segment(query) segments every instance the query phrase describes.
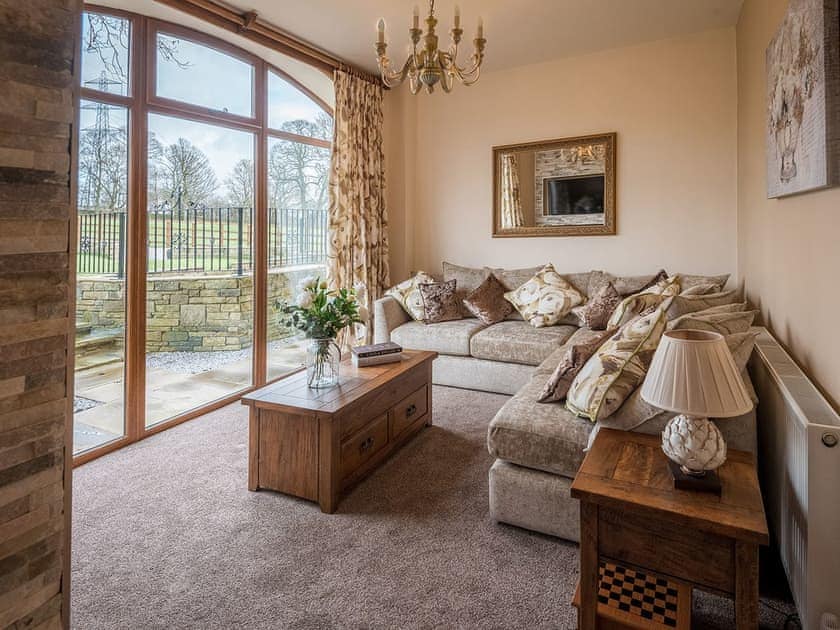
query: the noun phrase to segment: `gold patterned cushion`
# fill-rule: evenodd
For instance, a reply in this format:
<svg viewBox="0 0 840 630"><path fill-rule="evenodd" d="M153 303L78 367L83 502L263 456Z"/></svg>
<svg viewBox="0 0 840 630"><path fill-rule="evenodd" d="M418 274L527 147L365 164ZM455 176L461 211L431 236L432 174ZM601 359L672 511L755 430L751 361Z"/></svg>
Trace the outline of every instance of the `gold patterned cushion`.
<svg viewBox="0 0 840 630"><path fill-rule="evenodd" d="M622 300L620 295L612 284L608 283L583 305L574 308L573 311L577 317L581 326L586 327L592 330L605 330L612 314Z"/></svg>
<svg viewBox="0 0 840 630"><path fill-rule="evenodd" d="M671 299L679 293L680 289L679 279L675 276L661 280L639 292L623 299L612 314L606 328L618 328L639 315L646 314L659 307L666 302L670 304Z"/></svg>
<svg viewBox="0 0 840 630"><path fill-rule="evenodd" d="M423 321L425 318L422 297L419 290L419 284L430 283L434 283L434 279L427 273L420 271L413 277L405 281L398 284L385 292L385 295L394 298L415 321Z"/></svg>
<svg viewBox="0 0 840 630"><path fill-rule="evenodd" d="M610 416L644 379L651 360L666 326L665 310L661 307L646 315L640 316L626 323L617 333L607 340L587 362L575 378L568 392L566 405L569 410L579 416L587 418L594 422Z"/></svg>
<svg viewBox="0 0 840 630"><path fill-rule="evenodd" d="M537 400L544 403L561 401L565 398L573 380L582 367L603 343L607 337L611 336L616 331L590 331L588 335L584 335L578 342L567 346L563 353L560 361L546 383Z"/></svg>
<svg viewBox="0 0 840 630"><path fill-rule="evenodd" d="M462 303L467 312L477 318L485 324L490 325L497 323L505 319L513 310L513 306L504 298L505 288L494 275L490 274L475 289L468 293Z"/></svg>
<svg viewBox="0 0 840 630"><path fill-rule="evenodd" d="M424 315L423 323L428 324L462 319L460 308L456 293L456 280L451 280L443 283L422 283L418 285L423 303Z"/></svg>
<svg viewBox="0 0 840 630"><path fill-rule="evenodd" d="M531 325L535 327L551 326L557 323L576 306L584 302L584 296L559 274L555 270L553 265L549 263L534 276L516 289L503 295Z"/></svg>

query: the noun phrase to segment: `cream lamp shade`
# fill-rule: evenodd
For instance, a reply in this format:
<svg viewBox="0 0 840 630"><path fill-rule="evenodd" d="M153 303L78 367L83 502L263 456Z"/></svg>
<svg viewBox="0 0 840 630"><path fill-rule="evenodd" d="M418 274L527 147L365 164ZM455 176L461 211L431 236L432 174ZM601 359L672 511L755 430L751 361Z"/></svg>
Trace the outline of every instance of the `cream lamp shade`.
<svg viewBox="0 0 840 630"><path fill-rule="evenodd" d="M713 332L694 330L667 331L663 336L653 358L641 391L641 397L650 404L665 410L688 416L720 418L739 416L751 410L753 405L722 334Z"/></svg>

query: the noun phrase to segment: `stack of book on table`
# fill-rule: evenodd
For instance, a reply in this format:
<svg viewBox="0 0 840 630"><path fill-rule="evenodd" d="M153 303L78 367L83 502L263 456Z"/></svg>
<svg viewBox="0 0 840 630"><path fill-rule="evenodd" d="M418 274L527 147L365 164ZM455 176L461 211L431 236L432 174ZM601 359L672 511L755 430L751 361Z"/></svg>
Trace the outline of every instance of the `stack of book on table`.
<svg viewBox="0 0 840 630"><path fill-rule="evenodd" d="M361 346L352 348L352 361L354 366L359 367L363 367L402 361L402 347L392 341L384 343Z"/></svg>

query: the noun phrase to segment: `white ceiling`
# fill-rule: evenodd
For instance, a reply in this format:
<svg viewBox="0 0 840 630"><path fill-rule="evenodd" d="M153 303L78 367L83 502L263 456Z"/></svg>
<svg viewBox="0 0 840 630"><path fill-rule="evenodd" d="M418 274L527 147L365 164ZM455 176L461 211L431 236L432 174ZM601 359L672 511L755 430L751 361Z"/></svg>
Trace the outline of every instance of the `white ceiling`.
<svg viewBox="0 0 840 630"><path fill-rule="evenodd" d="M666 38L735 25L743 0L436 0L436 13L440 21L438 28L442 48L447 44L455 3L460 5L465 42L469 51L479 15L484 19L487 42L485 70L495 70ZM231 6L244 10L256 10L262 19L360 67L376 72L374 45L378 18L384 17L388 27L389 54L396 63L401 63L408 44L408 29L414 4L419 4L422 17L428 12L428 0L258 0L229 0Z"/></svg>

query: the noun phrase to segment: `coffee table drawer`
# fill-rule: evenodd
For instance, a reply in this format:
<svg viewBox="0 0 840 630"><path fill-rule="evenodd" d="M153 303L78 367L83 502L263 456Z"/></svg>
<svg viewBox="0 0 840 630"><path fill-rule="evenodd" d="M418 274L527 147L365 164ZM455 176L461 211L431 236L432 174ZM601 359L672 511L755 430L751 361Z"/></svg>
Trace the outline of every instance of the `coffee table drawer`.
<svg viewBox="0 0 840 630"><path fill-rule="evenodd" d="M427 411L427 386L424 385L402 400L393 407L391 417L391 429L390 434L392 438L398 435L411 426L419 418L425 415Z"/></svg>
<svg viewBox="0 0 840 630"><path fill-rule="evenodd" d="M341 474L342 478L348 477L383 448L388 444L388 413L377 417L359 431L341 444Z"/></svg>

